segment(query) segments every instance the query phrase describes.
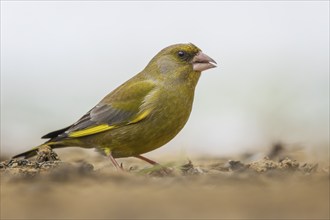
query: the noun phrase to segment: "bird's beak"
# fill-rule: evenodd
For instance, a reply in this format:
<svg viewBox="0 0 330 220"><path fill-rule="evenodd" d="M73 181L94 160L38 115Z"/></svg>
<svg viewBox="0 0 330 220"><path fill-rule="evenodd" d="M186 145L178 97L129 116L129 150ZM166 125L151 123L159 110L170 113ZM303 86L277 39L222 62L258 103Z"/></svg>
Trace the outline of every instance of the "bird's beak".
<svg viewBox="0 0 330 220"><path fill-rule="evenodd" d="M192 61L193 69L195 71L203 71L212 68L216 67L216 62L211 58L205 54L201 52L199 52L199 53L195 55Z"/></svg>

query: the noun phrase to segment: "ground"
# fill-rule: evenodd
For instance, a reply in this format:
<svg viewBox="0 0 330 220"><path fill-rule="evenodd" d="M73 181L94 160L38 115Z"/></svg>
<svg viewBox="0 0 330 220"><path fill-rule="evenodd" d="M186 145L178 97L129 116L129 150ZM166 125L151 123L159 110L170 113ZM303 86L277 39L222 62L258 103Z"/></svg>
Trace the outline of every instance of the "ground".
<svg viewBox="0 0 330 220"><path fill-rule="evenodd" d="M89 155L82 150L69 151L58 156L55 152L47 148L39 152L37 157L29 160L21 159L10 159L4 160L0 163L1 177L1 219L151 219L232 219L329 219L329 161L304 162L293 156L285 153L281 145L275 145L265 157L257 158L253 155L241 155L234 158L199 157L175 161L170 158L159 158L162 167L155 167L135 159L119 159L125 171L117 171L105 157L101 156L97 157Z"/></svg>

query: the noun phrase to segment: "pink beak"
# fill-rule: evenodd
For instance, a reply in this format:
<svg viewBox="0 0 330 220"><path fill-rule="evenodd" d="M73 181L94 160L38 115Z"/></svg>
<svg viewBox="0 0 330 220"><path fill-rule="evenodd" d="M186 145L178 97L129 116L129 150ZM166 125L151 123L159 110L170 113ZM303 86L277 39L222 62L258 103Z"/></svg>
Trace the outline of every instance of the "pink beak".
<svg viewBox="0 0 330 220"><path fill-rule="evenodd" d="M216 66L216 62L211 58L205 54L201 52L198 53L198 54L194 56L193 61L192 59L193 69L194 71L198 71L202 72L203 71L211 68L215 68Z"/></svg>

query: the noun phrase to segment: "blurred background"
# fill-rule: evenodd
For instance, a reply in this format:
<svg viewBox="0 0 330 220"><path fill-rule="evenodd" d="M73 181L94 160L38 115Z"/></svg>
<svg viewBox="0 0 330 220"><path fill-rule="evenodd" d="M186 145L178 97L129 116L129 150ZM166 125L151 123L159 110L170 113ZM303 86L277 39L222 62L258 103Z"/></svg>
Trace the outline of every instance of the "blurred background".
<svg viewBox="0 0 330 220"><path fill-rule="evenodd" d="M280 141L291 147L301 147L314 155L327 155L329 140L329 1L266 1L154 2L72 1L68 2L60 1L1 1L1 153L8 155L15 154L42 143L41 136L51 131L65 127L73 123L90 109L108 93L141 70L158 51L171 44L193 42L218 63L218 67L204 72L197 87L193 111L187 124L180 134L166 146L148 154L156 156L162 154L184 154L229 155L260 150Z"/></svg>

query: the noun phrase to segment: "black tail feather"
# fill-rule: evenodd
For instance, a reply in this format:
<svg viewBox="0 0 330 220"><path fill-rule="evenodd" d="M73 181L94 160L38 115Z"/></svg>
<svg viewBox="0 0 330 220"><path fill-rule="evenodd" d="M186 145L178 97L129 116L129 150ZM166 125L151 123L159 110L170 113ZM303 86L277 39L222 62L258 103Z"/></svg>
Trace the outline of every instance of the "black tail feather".
<svg viewBox="0 0 330 220"><path fill-rule="evenodd" d="M53 139L51 138L55 138L59 135L63 133L71 127L72 126L68 126L68 127L58 130L51 132L41 137L44 139L49 138Z"/></svg>
<svg viewBox="0 0 330 220"><path fill-rule="evenodd" d="M38 148L34 148L30 150L14 156L12 157L13 159L21 157L25 157L23 158L26 159L34 156L38 154L37 153Z"/></svg>
<svg viewBox="0 0 330 220"><path fill-rule="evenodd" d="M32 157L36 155L40 147L47 146L51 147L52 149L57 148L62 148L66 146L67 145L64 145L59 142L52 142L48 141L40 145L29 150L19 154L12 157L13 159L17 158L22 157L25 159Z"/></svg>

